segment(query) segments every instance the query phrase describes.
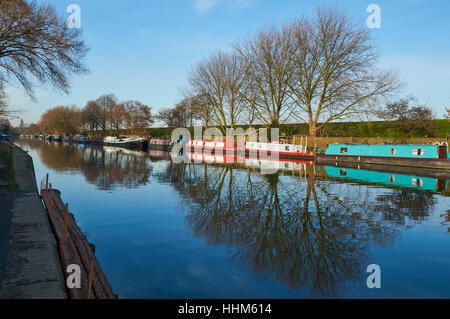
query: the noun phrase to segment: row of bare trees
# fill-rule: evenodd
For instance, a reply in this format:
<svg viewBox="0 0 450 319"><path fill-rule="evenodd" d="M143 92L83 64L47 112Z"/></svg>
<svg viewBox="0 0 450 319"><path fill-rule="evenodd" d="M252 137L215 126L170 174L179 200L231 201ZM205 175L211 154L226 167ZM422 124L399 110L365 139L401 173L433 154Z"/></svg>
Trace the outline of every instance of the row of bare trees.
<svg viewBox="0 0 450 319"><path fill-rule="evenodd" d="M191 109L208 126L213 126L223 130L243 123L250 124L276 125L292 121L302 121L309 124L309 134L314 137L319 130L330 122L369 112L375 108L381 99L388 98L402 86L394 71L382 71L377 68L378 54L368 29L354 24L350 18L336 8L320 8L314 18L303 17L279 28L274 27L261 31L257 35L234 46L231 52L220 52L213 54L193 67L188 79L188 95L196 101Z"/></svg>
<svg viewBox="0 0 450 319"><path fill-rule="evenodd" d="M104 95L95 100L89 101L82 111L82 122L85 128L91 130L100 130L104 131L108 129L112 130L129 129L139 129L149 127L154 121L154 119L150 107L138 101L134 100L119 102L117 98L112 94Z"/></svg>
<svg viewBox="0 0 450 319"><path fill-rule="evenodd" d="M38 124L32 124L27 127L31 129L24 132L33 131L30 134L42 133L68 135L72 135L86 131L98 131L103 133L108 130L120 130L127 129L136 132L147 128L155 121L150 107L138 101L133 100L120 102L114 94L102 95L102 96L95 100L89 101L85 107L80 109L75 106L57 106L46 111L42 116Z"/></svg>
<svg viewBox="0 0 450 319"><path fill-rule="evenodd" d="M199 102L196 97L186 97L180 102L171 108L162 108L155 116L155 118L165 124L168 128L173 129L183 127L192 127L195 120L198 120L202 118L197 112L196 109Z"/></svg>

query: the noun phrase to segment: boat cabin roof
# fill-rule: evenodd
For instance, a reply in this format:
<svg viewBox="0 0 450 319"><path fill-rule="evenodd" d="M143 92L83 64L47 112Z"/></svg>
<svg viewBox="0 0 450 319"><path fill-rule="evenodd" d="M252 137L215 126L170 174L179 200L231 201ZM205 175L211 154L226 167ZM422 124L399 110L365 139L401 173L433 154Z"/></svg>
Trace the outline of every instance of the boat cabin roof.
<svg viewBox="0 0 450 319"><path fill-rule="evenodd" d="M397 145L393 144L377 144L373 145L357 144L330 144L324 155L358 156L367 156L390 157L423 158L448 158L448 150L446 145L435 145L413 144L401 144Z"/></svg>

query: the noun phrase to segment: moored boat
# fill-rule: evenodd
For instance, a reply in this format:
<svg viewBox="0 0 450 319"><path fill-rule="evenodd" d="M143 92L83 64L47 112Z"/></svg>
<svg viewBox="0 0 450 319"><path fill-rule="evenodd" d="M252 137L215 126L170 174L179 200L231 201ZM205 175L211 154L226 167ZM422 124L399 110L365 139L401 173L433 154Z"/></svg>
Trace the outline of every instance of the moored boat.
<svg viewBox="0 0 450 319"><path fill-rule="evenodd" d="M154 149L166 149L172 146L169 139L165 138L155 137L157 138L151 138L149 142L149 148Z"/></svg>
<svg viewBox="0 0 450 319"><path fill-rule="evenodd" d="M63 141L66 143L74 143L76 140L76 138L72 136L67 136L63 138Z"/></svg>
<svg viewBox="0 0 450 319"><path fill-rule="evenodd" d="M64 139L60 136L54 135L49 137L49 141L57 143L61 143L63 140Z"/></svg>
<svg viewBox="0 0 450 319"><path fill-rule="evenodd" d="M312 152L308 152L306 146L302 145L253 142L246 142L243 150L246 157L252 157L273 160L291 160L314 161L316 154ZM188 152L212 154L231 154L238 153L239 151L231 141L215 141L195 140L191 140L186 143L186 145Z"/></svg>
<svg viewBox="0 0 450 319"><path fill-rule="evenodd" d="M127 148L138 149L143 150L148 148L148 143L146 139L139 137L135 136L131 137L116 137L108 136L103 140L103 144L106 146L113 146Z"/></svg>
<svg viewBox="0 0 450 319"><path fill-rule="evenodd" d="M90 144L91 142L91 140L89 136L83 135L82 136L78 136L76 139L76 142L80 144Z"/></svg>
<svg viewBox="0 0 450 319"><path fill-rule="evenodd" d="M440 169L450 169L450 161L448 153L448 146L444 143L437 145L406 145L384 144L373 145L353 144L330 144L325 153L317 156L317 163L327 165L331 163L348 162L370 164L375 164L399 166L405 166L429 168Z"/></svg>

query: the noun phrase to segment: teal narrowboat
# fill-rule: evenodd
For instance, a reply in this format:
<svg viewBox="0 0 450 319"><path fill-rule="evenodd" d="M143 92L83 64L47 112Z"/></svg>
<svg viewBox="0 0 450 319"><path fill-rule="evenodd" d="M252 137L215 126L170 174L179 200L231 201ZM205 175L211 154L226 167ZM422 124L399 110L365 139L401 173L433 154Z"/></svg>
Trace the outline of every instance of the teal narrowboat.
<svg viewBox="0 0 450 319"><path fill-rule="evenodd" d="M332 163L345 162L402 166L421 167L443 169L450 169L450 162L447 145L443 144L439 145L406 145L384 144L373 145L353 144L330 144L325 153L317 156L317 162L324 165Z"/></svg>

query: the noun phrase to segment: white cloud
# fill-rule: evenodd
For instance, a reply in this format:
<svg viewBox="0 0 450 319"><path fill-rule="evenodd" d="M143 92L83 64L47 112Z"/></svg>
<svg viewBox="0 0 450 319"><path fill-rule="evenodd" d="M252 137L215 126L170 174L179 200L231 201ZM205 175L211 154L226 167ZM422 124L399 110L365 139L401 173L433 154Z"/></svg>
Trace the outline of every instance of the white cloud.
<svg viewBox="0 0 450 319"><path fill-rule="evenodd" d="M208 11L213 8L218 4L219 0L195 0L194 7L194 8L198 14L202 14Z"/></svg>
<svg viewBox="0 0 450 319"><path fill-rule="evenodd" d="M232 0L231 5L232 8L247 8L249 6L250 2L249 0Z"/></svg>

